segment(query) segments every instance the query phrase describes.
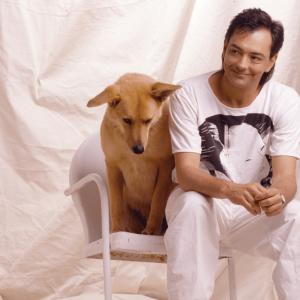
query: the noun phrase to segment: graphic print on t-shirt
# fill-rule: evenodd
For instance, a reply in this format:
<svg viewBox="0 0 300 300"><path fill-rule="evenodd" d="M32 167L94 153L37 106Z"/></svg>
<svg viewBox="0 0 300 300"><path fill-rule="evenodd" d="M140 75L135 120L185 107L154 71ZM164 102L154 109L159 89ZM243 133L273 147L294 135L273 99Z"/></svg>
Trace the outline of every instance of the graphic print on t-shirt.
<svg viewBox="0 0 300 300"><path fill-rule="evenodd" d="M255 113L250 113L246 115L237 116L217 114L206 118L205 122L200 125L198 129L201 137L201 162L204 166L212 175L217 176L226 177L236 182L242 182L250 179L256 181L258 177L262 185L266 186L270 185L272 174L271 159L267 152L267 146L270 132L274 130L273 122L268 115Z"/></svg>

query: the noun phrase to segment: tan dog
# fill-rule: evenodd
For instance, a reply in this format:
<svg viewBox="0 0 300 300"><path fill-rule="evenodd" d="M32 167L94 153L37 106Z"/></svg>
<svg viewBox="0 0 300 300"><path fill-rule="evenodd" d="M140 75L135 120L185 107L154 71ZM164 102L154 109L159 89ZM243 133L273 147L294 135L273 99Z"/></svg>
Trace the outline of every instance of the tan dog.
<svg viewBox="0 0 300 300"><path fill-rule="evenodd" d="M140 74L125 74L114 84L109 86L97 96L88 102L87 106L91 107L109 103L101 127L101 135L102 145L106 160L110 200L110 207L112 231L128 231L149 234L160 234L161 232L167 198L173 186L171 178L171 172L174 166L174 160L171 152L170 137L168 127L168 111L167 98L181 86L157 82L150 77Z"/></svg>

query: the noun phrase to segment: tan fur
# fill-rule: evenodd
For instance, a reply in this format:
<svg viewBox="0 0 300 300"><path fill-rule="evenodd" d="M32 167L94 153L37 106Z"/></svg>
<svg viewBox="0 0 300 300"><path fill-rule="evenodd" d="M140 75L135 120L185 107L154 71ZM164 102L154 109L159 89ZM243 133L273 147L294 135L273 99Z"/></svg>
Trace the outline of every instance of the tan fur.
<svg viewBox="0 0 300 300"><path fill-rule="evenodd" d="M180 86L157 82L150 77L140 74L125 74L114 84L108 87L96 97L88 102L88 107L109 103L101 127L101 135L102 145L106 160L109 189L112 232L121 231L142 232L148 234L160 234L161 230L167 198L172 188L171 173L174 166L174 160L171 152L170 137L168 127L168 109L167 98ZM137 154L133 152L141 152L144 147L144 152Z"/></svg>

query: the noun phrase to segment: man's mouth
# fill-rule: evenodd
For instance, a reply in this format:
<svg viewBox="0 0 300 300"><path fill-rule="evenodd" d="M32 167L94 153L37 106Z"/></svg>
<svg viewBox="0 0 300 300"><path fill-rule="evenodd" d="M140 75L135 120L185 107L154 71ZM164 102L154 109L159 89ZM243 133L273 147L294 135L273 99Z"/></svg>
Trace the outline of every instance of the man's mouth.
<svg viewBox="0 0 300 300"><path fill-rule="evenodd" d="M243 76L248 76L250 75L245 73L234 71L236 70L232 70L232 71L236 76L240 76L245 77Z"/></svg>

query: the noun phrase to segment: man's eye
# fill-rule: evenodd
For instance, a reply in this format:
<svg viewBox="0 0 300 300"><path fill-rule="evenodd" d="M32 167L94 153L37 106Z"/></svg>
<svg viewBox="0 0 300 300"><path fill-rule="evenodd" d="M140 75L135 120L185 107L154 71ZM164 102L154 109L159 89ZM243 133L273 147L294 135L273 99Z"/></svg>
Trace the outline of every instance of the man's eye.
<svg viewBox="0 0 300 300"><path fill-rule="evenodd" d="M146 119L148 120L144 120L143 122L144 124L148 124L153 120L151 119Z"/></svg>
<svg viewBox="0 0 300 300"><path fill-rule="evenodd" d="M262 61L261 60L261 58L256 56L252 56L251 59L256 62Z"/></svg>
<svg viewBox="0 0 300 300"><path fill-rule="evenodd" d="M230 53L233 54L238 54L238 50L234 49L230 49Z"/></svg>
<svg viewBox="0 0 300 300"><path fill-rule="evenodd" d="M131 125L132 125L132 120L128 118L123 118L123 120L126 124Z"/></svg>

